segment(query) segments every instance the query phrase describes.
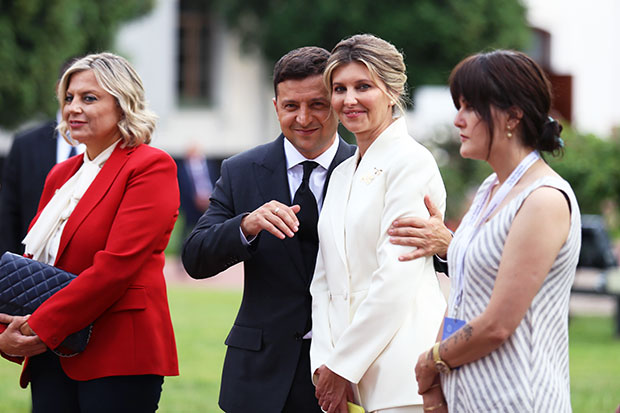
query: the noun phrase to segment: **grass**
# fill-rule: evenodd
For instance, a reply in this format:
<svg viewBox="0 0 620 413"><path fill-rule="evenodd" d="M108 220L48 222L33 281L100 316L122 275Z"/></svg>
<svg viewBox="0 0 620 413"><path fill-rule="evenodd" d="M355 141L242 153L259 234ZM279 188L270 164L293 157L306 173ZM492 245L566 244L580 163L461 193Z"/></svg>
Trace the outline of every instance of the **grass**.
<svg viewBox="0 0 620 413"><path fill-rule="evenodd" d="M590 317L572 317L570 327L570 354L571 388L572 405L574 413L607 412L613 412L620 403L620 339L614 336L614 322L612 318Z"/></svg>
<svg viewBox="0 0 620 413"><path fill-rule="evenodd" d="M205 413L220 412L217 403L219 382L225 349L224 340L233 321L241 298L240 291L224 291L174 285L169 290L170 304L177 340L181 373L179 377L166 377L159 411L163 413ZM605 317L573 317L571 321L570 338L571 384L573 412L578 413L613 412L620 402L620 340L613 337L613 319ZM25 413L30 411L29 391L20 389L17 383L20 367L10 362L0 361L0 412Z"/></svg>
<svg viewBox="0 0 620 413"><path fill-rule="evenodd" d="M240 291L207 290L200 288L173 286L168 293L177 342L180 370L180 377L166 377L159 412L167 413L221 412L217 404L220 380L225 350L224 341L233 323L241 298Z"/></svg>

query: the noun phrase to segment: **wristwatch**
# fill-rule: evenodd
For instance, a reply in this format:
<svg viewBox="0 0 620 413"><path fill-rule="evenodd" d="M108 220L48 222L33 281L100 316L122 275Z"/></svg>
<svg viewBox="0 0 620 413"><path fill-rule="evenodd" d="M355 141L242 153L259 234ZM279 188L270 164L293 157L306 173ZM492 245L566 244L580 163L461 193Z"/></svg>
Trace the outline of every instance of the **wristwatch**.
<svg viewBox="0 0 620 413"><path fill-rule="evenodd" d="M441 358L439 354L439 350L440 342L436 342L432 349L432 354L433 360L435 364L436 370L443 374L445 374L450 373L451 369L449 365L444 361Z"/></svg>

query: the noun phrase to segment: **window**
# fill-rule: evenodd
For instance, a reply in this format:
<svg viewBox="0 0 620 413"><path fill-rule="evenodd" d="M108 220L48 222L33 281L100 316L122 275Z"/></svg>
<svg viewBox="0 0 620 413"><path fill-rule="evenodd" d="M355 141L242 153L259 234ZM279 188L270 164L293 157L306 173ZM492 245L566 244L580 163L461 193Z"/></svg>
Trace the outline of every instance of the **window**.
<svg viewBox="0 0 620 413"><path fill-rule="evenodd" d="M179 0L178 62L178 75L177 88L180 105L207 105L211 100L212 89L211 84L212 31L213 25L209 2L202 0Z"/></svg>
<svg viewBox="0 0 620 413"><path fill-rule="evenodd" d="M558 117L570 122L572 121L572 75L562 75L558 73L552 68L551 61L551 34L548 32L539 28L532 27L532 41L530 46L525 52L534 59L546 72L551 83L554 96L552 110L551 112L554 117Z"/></svg>
<svg viewBox="0 0 620 413"><path fill-rule="evenodd" d="M532 27L532 42L529 49L525 52L530 56L545 70L550 70L551 36L549 32L535 27Z"/></svg>

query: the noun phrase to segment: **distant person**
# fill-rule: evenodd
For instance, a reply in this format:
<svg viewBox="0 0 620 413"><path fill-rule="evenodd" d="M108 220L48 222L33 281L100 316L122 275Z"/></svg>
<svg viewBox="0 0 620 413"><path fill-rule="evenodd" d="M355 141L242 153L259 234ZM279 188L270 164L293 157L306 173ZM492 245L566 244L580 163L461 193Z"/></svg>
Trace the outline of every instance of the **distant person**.
<svg viewBox="0 0 620 413"><path fill-rule="evenodd" d="M311 351L311 368L315 376L316 392L323 411L331 413L346 413L348 400L360 404L369 412L399 413L422 412L422 397L418 394L413 369L418 353L434 343L446 306L433 265L432 256L408 261L397 260L410 249L390 243L387 231L393 221L406 216L429 217L424 201L426 193L442 212L445 208L446 193L438 167L431 153L409 135L404 113L407 75L402 54L389 42L369 34L361 34L342 40L333 49L324 73L324 82L330 88L331 104L343 125L355 135L358 149L354 155L339 165L333 172L318 225L319 249L315 273L311 284L313 333Z"/></svg>
<svg viewBox="0 0 620 413"><path fill-rule="evenodd" d="M4 164L0 189L0 254L7 250L22 255L24 250L21 242L26 234L29 225L37 210L38 204L47 174L55 164L61 162L74 155L80 154L85 150L83 145L73 146L60 136L56 129L57 124L60 120L62 114L58 113L56 121L47 121L31 129L16 135ZM64 63L59 72L58 80L75 59L71 59Z"/></svg>
<svg viewBox="0 0 620 413"><path fill-rule="evenodd" d="M78 275L76 279L42 304L29 318L0 315L0 322L10 323L7 329L0 328L0 351L6 355L26 357L20 385L31 384L32 406L35 413L58 412L155 412L157 408L165 376L178 375L178 362L163 272L165 250L178 213L179 197L175 163L169 155L148 145L155 126L156 116L147 108L141 78L124 58L110 53L87 55L76 62L63 74L57 93L63 118L58 128L61 134L86 145L86 152L59 164L48 174L37 214L24 241L26 255ZM93 324L90 340L82 353L66 358L40 348L20 334L34 335L49 348L55 349L67 336Z"/></svg>
<svg viewBox="0 0 620 413"><path fill-rule="evenodd" d="M180 194L181 210L183 218L183 239L187 237L209 206L210 202L210 197L213 191L214 184L218 175L217 171L212 162L208 160L198 145L192 145L187 152L185 157L177 162L177 166Z"/></svg>
<svg viewBox="0 0 620 413"><path fill-rule="evenodd" d="M463 219L448 249L448 261L451 277L451 288L448 311L441 340L418 358L416 374L426 410L437 412L484 412L488 411L571 412L568 347L568 321L569 299L579 255L581 231L579 206L570 185L548 166L541 156L542 152L556 153L562 149L561 126L549 116L551 104L551 86L543 70L530 58L521 52L498 50L469 56L455 67L450 77L450 90L457 113L453 124L459 129L461 157L486 161L494 171L480 186L470 209Z"/></svg>

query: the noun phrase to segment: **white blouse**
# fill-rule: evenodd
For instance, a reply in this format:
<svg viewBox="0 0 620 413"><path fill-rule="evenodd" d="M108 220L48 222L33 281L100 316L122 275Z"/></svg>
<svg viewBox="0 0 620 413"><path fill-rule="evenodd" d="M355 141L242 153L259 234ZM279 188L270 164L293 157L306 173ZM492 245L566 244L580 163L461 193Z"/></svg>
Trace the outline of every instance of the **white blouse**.
<svg viewBox="0 0 620 413"><path fill-rule="evenodd" d="M22 242L25 246L26 254L32 255L35 260L49 264L54 265L58 251L63 230L69 217L86 191L94 180L105 163L109 158L120 140L117 141L104 150L94 159L90 161L85 150L83 157L83 163L79 170L60 188L56 192L49 202L42 211L39 217Z"/></svg>

